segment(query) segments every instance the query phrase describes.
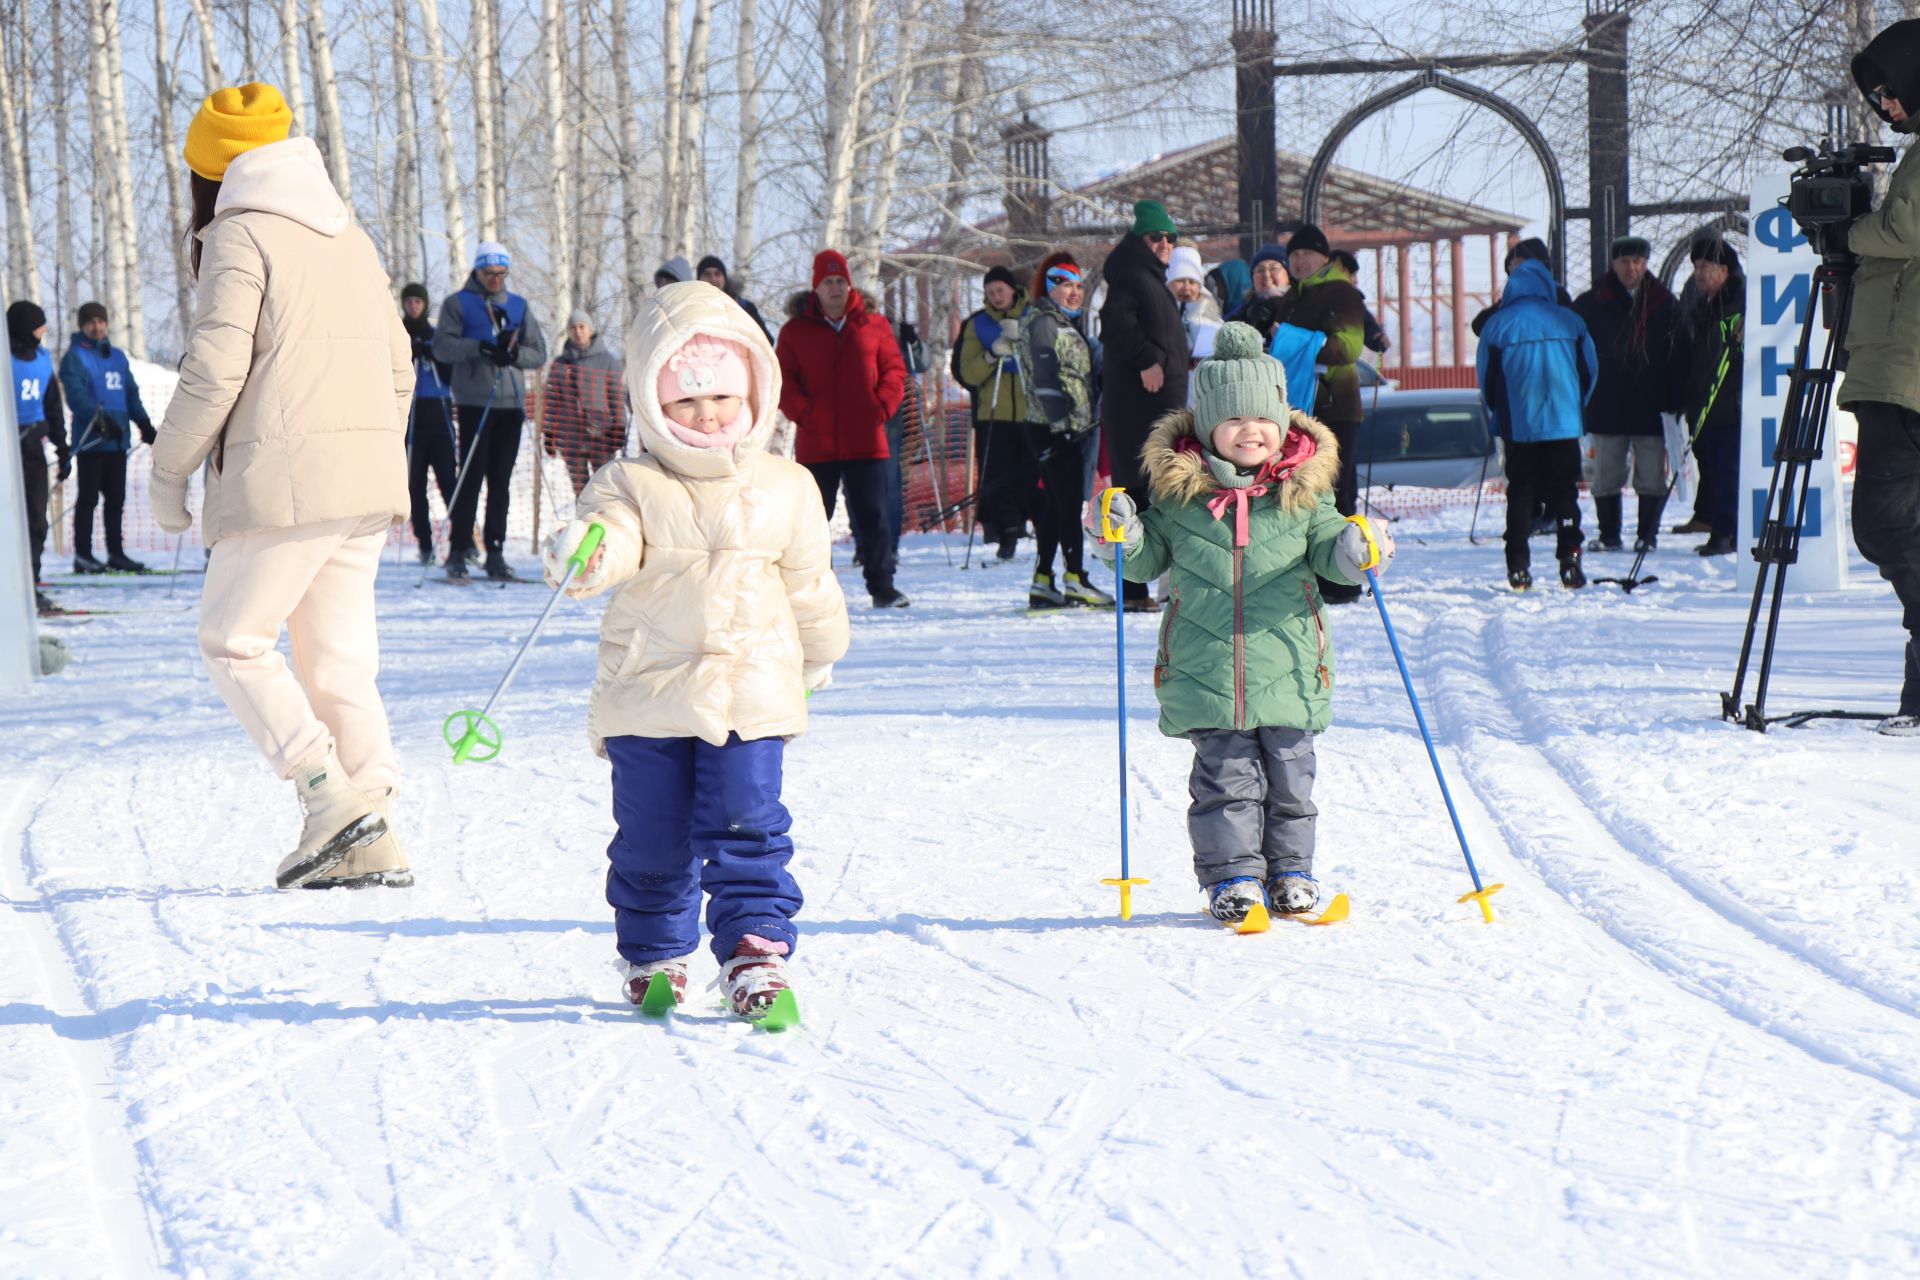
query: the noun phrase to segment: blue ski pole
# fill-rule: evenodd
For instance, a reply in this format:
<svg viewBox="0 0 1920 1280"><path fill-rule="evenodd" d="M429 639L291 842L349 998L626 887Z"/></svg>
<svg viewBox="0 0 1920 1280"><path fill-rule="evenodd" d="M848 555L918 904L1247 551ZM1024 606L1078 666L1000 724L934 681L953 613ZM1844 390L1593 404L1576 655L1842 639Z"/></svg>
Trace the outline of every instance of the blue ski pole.
<svg viewBox="0 0 1920 1280"><path fill-rule="evenodd" d="M1504 887L1501 883L1484 886L1471 854L1463 828L1441 767L1430 731L1423 715L1397 635L1389 617L1375 570L1379 563L1379 551L1369 523L1364 516L1356 515L1347 519L1360 528L1369 550L1368 562L1364 569L1386 632L1407 694L1475 890L1458 898L1459 902L1476 901L1486 923L1494 923L1495 917L1490 901L1491 895Z"/></svg>
<svg viewBox="0 0 1920 1280"><path fill-rule="evenodd" d="M1120 916L1123 921L1131 919L1131 891L1134 886L1150 884L1148 879L1131 877L1129 861L1128 809L1127 722L1125 687L1126 676L1124 634L1124 533L1114 525L1111 514L1113 496L1124 492L1124 488L1114 487L1103 492L1100 510L1102 539L1115 546L1116 585L1115 602L1118 710L1118 744L1120 823L1120 877L1102 879L1102 885L1118 887L1120 895Z"/></svg>

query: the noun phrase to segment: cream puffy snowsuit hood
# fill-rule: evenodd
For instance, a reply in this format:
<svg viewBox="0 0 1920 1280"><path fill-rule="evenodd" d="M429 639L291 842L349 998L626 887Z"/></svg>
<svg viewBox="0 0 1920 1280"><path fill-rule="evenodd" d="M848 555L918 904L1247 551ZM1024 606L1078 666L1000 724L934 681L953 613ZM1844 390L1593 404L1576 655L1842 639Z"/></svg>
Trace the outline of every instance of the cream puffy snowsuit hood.
<svg viewBox="0 0 1920 1280"><path fill-rule="evenodd" d="M627 336L627 371L642 456L614 461L598 471L582 493L577 516L604 524L604 581L615 589L602 624L597 678L590 703L589 733L597 753L609 736L696 737L719 746L734 732L744 739L793 736L805 730L807 690L821 686L850 643L845 601L830 565L830 537L819 489L806 469L764 451L777 417L781 385L779 366L764 334L732 299L702 282L667 286L643 304ZM732 448L700 449L673 437L653 392L663 365L695 333L731 340L749 353L752 427Z"/></svg>
<svg viewBox="0 0 1920 1280"><path fill-rule="evenodd" d="M256 148L235 158L227 170L212 222L200 233L202 257L192 326L176 389L152 450L155 475L182 485L212 456L201 520L207 546L227 537L356 517L402 518L408 510L404 437L414 378L409 343L372 241L353 222L328 177L314 141L301 137Z"/></svg>

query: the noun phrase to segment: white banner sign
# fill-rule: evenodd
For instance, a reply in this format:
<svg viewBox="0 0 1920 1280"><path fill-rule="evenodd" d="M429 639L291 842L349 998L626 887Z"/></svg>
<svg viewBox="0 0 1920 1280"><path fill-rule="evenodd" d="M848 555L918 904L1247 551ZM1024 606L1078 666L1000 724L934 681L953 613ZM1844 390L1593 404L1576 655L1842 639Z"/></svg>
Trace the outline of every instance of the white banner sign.
<svg viewBox="0 0 1920 1280"><path fill-rule="evenodd" d="M1738 562L1740 587L1750 591L1761 566L1749 554L1767 513L1767 496L1774 465L1774 448L1782 429L1796 347L1809 309L1817 306L1811 275L1820 262L1782 205L1790 180L1783 172L1757 177L1750 201L1749 269L1745 318L1745 358L1740 473L1742 484ZM1787 570L1786 590L1817 591L1843 588L1847 575L1847 536L1838 462L1841 444L1836 423L1830 419L1821 459L1811 462L1798 561ZM1817 364L1828 336L1817 320L1810 357Z"/></svg>

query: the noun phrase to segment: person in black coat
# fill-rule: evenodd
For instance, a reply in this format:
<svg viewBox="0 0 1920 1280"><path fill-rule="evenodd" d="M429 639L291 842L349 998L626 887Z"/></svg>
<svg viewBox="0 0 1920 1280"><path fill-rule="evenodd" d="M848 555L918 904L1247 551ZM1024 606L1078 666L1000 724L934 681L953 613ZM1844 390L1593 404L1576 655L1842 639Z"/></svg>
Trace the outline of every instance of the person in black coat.
<svg viewBox="0 0 1920 1280"><path fill-rule="evenodd" d="M767 337L769 342L773 342L773 335L755 304L741 295L731 282L728 269L724 261L714 255L708 255L699 261L696 278L724 292L740 306Z"/></svg>
<svg viewBox="0 0 1920 1280"><path fill-rule="evenodd" d="M1165 284L1165 271L1177 238L1177 228L1160 201L1137 201L1134 225L1108 255L1103 271L1107 292L1100 314L1105 373L1101 418L1114 484L1126 488L1137 508L1144 510L1150 503L1140 454L1156 421L1164 414L1187 407L1190 352L1179 305ZM1135 612L1158 609L1145 583L1125 583L1124 607Z"/></svg>
<svg viewBox="0 0 1920 1280"><path fill-rule="evenodd" d="M1745 282L1736 250L1718 237L1703 237L1692 244L1694 300L1678 329L1673 370L1701 476L1694 517L1673 532L1706 532L1711 536L1698 552L1705 557L1733 553L1738 533L1739 453L1741 431Z"/></svg>
<svg viewBox="0 0 1920 1280"><path fill-rule="evenodd" d="M1651 247L1644 238L1623 235L1610 245L1611 271L1574 303L1588 327L1599 354L1600 376L1586 412L1587 433L1594 438L1596 473L1592 487L1598 524L1597 550L1622 550L1622 490L1628 481L1628 459L1632 457L1632 483L1639 500L1636 551L1654 549L1667 490L1667 463L1662 412L1678 409L1671 376L1679 309L1671 293L1646 269Z"/></svg>

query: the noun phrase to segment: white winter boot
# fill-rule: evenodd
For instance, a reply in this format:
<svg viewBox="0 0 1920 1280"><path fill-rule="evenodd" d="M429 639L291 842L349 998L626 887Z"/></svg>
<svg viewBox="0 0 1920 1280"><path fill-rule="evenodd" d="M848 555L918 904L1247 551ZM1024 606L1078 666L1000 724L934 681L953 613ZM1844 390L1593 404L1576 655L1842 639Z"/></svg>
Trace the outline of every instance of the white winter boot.
<svg viewBox="0 0 1920 1280"><path fill-rule="evenodd" d="M277 888L286 889L301 886L335 868L355 850L385 834L386 824L369 797L352 784L331 748L303 762L291 776L305 818L299 847L279 864L276 874Z"/></svg>
<svg viewBox="0 0 1920 1280"><path fill-rule="evenodd" d="M306 889L359 888L379 886L398 888L410 886L415 882L398 839L395 817L396 795L391 789L369 795L375 811L386 824L385 832L368 843L352 850L337 866L303 885Z"/></svg>
<svg viewBox="0 0 1920 1280"><path fill-rule="evenodd" d="M722 963L719 981L732 1012L743 1018L757 1020L766 1016L780 993L789 989L784 959L789 950L787 944L749 934L743 937L732 957Z"/></svg>

